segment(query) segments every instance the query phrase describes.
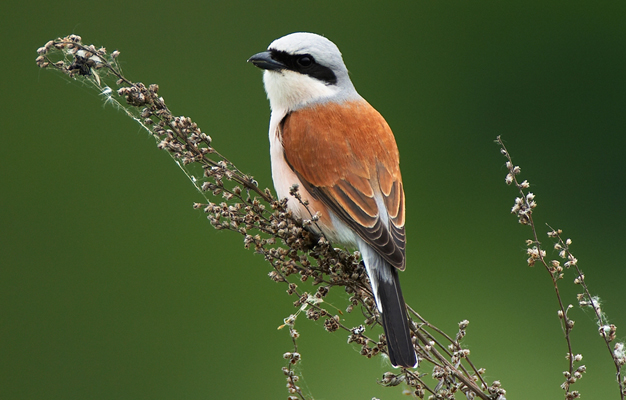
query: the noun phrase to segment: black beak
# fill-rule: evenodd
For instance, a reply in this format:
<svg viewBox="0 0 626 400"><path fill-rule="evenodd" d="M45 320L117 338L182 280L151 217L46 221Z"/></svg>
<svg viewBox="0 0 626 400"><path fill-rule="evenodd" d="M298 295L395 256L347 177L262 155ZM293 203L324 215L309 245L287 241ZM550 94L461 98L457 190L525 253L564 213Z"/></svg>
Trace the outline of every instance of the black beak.
<svg viewBox="0 0 626 400"><path fill-rule="evenodd" d="M253 63L257 67L266 70L281 70L287 67L282 63L273 59L270 51L266 51L255 54L246 61Z"/></svg>

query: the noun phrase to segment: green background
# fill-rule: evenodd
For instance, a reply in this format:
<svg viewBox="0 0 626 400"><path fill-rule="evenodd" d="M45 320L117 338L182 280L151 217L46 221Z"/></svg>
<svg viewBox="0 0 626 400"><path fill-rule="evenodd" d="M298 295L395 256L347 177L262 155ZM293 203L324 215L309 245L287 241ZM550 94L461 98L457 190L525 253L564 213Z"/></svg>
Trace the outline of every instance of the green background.
<svg viewBox="0 0 626 400"><path fill-rule="evenodd" d="M531 233L509 214L516 192L505 184L504 160L493 140L501 134L537 197L536 218L543 236L545 221L566 231L593 293L599 295L622 340L626 329L625 215L626 2L618 1L494 1L330 2L264 1L192 2L139 1L73 2L4 2L0 7L0 30L4 43L0 104L3 124L0 187L0 399L285 399L282 353L292 348L286 331L276 329L293 310L285 289L266 278L270 268L261 257L243 249L240 235L215 231L191 203L203 200L177 167L131 119L103 104L97 93L35 65L36 49L50 39L76 32L87 42L120 50L122 66L129 79L158 84L173 113L191 116L214 139L214 146L264 186L271 186L267 133L269 112L259 71L244 61L276 38L293 31L312 31L325 35L339 45L358 91L384 115L397 136L407 198L408 268L401 276L406 300L432 322L453 334L460 319L471 320L465 341L476 365L487 369L487 380L500 379L510 399L560 399L566 349L557 318L555 296L545 270L527 268L524 241ZM402 399L401 388L384 389L375 382L388 367L380 358L368 361L338 333L325 333L321 323L298 319L304 391L318 399ZM588 373L575 387L588 399L618 398L614 368L590 314L574 308L573 351L583 354ZM562 283L565 303L576 303L572 273ZM338 293L333 303L343 310L348 297Z"/></svg>

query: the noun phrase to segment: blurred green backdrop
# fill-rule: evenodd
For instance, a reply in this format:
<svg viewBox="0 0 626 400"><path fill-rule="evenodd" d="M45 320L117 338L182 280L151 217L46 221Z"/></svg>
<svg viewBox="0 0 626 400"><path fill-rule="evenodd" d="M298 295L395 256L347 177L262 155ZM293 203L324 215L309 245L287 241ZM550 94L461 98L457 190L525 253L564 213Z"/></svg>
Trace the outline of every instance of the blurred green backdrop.
<svg viewBox="0 0 626 400"><path fill-rule="evenodd" d="M504 184L504 161L492 139L501 134L537 197L536 221L565 229L593 292L605 301L604 307L623 340L626 328L624 231L625 209L626 3L619 1L447 1L443 2L141 1L74 2L62 0L5 2L0 7L0 27L9 58L2 62L0 109L3 116L0 205L0 399L286 399L281 354L292 347L286 331L276 329L293 309L283 287L268 280L269 265L243 247L239 235L214 231L192 203L203 199L169 158L131 119L103 104L97 93L35 66L36 48L56 37L76 32L87 42L119 50L127 77L147 83L157 82L174 113L188 115L213 137L215 146L243 170L252 173L263 186L270 186L267 128L269 113L259 71L244 61L276 38L293 31L312 31L325 35L339 45L358 91L384 115L395 132L401 153L408 208L408 269L401 277L406 299L432 322L453 333L462 318L471 320L465 343L488 380L500 379L510 398L560 399L566 350L556 315L555 297L545 270L525 266L525 239L531 235L509 212L516 192ZM346 343L345 333L327 334L317 322L298 320L304 391L318 399L401 399L401 388L384 389L374 382L387 367L379 360L367 361ZM618 398L614 369L591 316L577 308L570 313L577 323L573 335L574 351L582 354L589 373L575 386L588 399ZM564 301L576 303L572 273L563 282ZM336 306L345 308L347 296L337 296Z"/></svg>

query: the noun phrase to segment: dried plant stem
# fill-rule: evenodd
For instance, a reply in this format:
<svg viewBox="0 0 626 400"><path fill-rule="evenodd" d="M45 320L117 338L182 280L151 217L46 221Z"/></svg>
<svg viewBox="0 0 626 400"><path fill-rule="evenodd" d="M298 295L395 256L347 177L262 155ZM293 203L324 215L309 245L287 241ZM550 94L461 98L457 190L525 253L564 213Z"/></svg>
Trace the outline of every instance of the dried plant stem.
<svg viewBox="0 0 626 400"><path fill-rule="evenodd" d="M616 370L616 378L619 387L621 399L623 400L626 394L625 383L622 375L621 368L626 362L626 358L623 352L618 350L623 349L623 343L616 343L613 351L611 348L611 342L615 340L616 336L616 326L608 323L601 309L599 300L596 296L592 296L585 281L585 277L578 265L576 259L570 251L568 241L561 238L561 230L556 230L549 225L547 225L550 229L550 236L556 238L557 242L554 248L564 251L566 257L574 268L577 274L574 282L582 286L584 292L578 295L579 305L586 307L591 307L596 318L599 328L599 334L603 339L607 349L613 360Z"/></svg>
<svg viewBox="0 0 626 400"><path fill-rule="evenodd" d="M532 212L536 205L533 194L524 192L528 187L527 182L523 184L516 179L520 169L514 166L511 157L499 135L496 140L502 149L502 153L507 159L507 166L510 173L506 176L512 178L512 182L517 188L520 195L516 200L516 205L519 205L518 213L520 224L529 225L534 239L527 241L528 251L529 257L528 262L532 267L538 259L544 265L545 269L549 272L559 307L559 317L567 346L568 373L571 377L574 371L574 356L571 341L570 334L575 322L569 319L567 312L571 307L565 307L560 294L558 284L558 280L562 279L562 268L559 269L548 265L546 258L546 252L541 247L541 243L538 237L536 227L532 216ZM568 378L563 384L563 388L566 392L566 397L570 392L570 388L571 382Z"/></svg>
<svg viewBox="0 0 626 400"><path fill-rule="evenodd" d="M422 336L427 336L424 339L420 338L423 344L434 343L449 357L453 357L453 356L446 347L435 338L431 333L426 330L421 328L425 326L434 331L450 342L452 347L457 351L463 350L459 341L465 336L465 330L470 321L465 320L460 322L456 340L454 340L444 332L426 320L410 306L407 306L408 311L421 321L420 329L422 332ZM465 359L473 372L473 376L479 379L483 388L487 388L488 384L484 380L482 376L484 370L478 370L467 356ZM471 376L464 365L460 364L460 368L467 377Z"/></svg>
<svg viewBox="0 0 626 400"><path fill-rule="evenodd" d="M548 225L549 231L546 236L557 240L554 246L561 259L567 260L562 267L557 259L548 260L546 252L541 245L532 213L537 204L534 199L535 195L527 190L530 186L527 180L520 182L517 177L521 169L513 164L511 157L500 136L495 141L501 147L501 152L507 159L506 165L508 170L505 181L509 185L513 184L518 190L520 197L516 198L511 212L517 215L520 223L531 227L532 239L526 241L528 258L527 262L529 266L534 266L538 260L550 275L558 305L558 314L567 347L567 355L568 369L563 373L566 379L561 386L564 390L566 399L574 399L580 397L580 393L575 390L571 390L571 386L581 378L586 370L586 365L575 366L582 360L582 355L573 353L571 334L575 322L568 316L568 312L573 306L569 303L566 307L559 289L559 282L564 276L564 269L574 268L577 274L574 283L583 286L583 292L577 296L580 307L592 307L599 327L599 333L605 342L616 368L616 376L620 393L620 398L624 400L626 383L622 377L621 368L626 362L623 343L616 343L613 351L610 344L615 338L616 326L605 322L606 319L600 308L599 298L592 296L585 282L584 275L578 266L578 261L570 251L571 240L562 238L560 229L555 229Z"/></svg>
<svg viewBox="0 0 626 400"><path fill-rule="evenodd" d="M37 64L43 68L52 68L92 86L102 94L106 103L124 111L156 139L157 147L168 152L207 201L194 204L194 208L203 210L215 229L232 231L244 236L244 246L262 255L272 268L269 276L275 282L287 285L287 293L297 299L292 303L297 311L286 319L294 349L282 356L289 362L282 372L286 375L290 400L304 400L308 398L297 385L299 379L293 368L302 358L297 345L299 334L295 327L299 315L311 320L323 319L323 328L329 332L343 331L348 333L348 342L361 346L361 355L370 358L387 353L385 335L376 338L368 332L381 323L365 270L360 261L360 254L333 248L326 238L313 235L307 227L317 223L319 216L311 214L309 219L295 219L286 205L287 199L276 199L269 189L261 189L252 177L243 173L213 147L211 137L205 133L188 117L173 115L158 92L158 85L132 82L124 76L117 62L118 50L108 54L106 49L84 44L79 36L72 35L50 41L38 50ZM432 399L451 399L461 390L469 400L478 397L485 400L505 400L505 392L496 380L490 387L481 376L485 369L476 369L469 359L469 350L463 349L461 343L468 321L462 321L455 339L426 321L409 307L412 314L421 321L419 327L411 321L418 357L422 362L421 369L431 363L433 385L425 383L425 375L406 369L385 373L380 383L386 386L407 385L414 397L423 398L429 392ZM333 287L345 291L350 297L346 312L359 308L364 316L363 324L351 328L344 322L341 311L331 313L323 307L324 299ZM292 200L307 205L301 198L296 186L291 191ZM309 280L304 289L298 286ZM443 342L450 342L447 349Z"/></svg>

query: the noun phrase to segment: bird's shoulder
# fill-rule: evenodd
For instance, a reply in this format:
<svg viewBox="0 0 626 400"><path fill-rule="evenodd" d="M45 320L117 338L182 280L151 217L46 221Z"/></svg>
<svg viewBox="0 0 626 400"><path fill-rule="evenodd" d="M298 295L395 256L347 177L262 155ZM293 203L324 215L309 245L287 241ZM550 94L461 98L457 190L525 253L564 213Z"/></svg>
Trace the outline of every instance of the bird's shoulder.
<svg viewBox="0 0 626 400"><path fill-rule="evenodd" d="M334 179L350 174L368 179L375 177L380 164L392 176L399 176L399 154L393 133L382 115L363 99L338 103L332 102L316 104L288 113L282 120L279 128L284 151L292 166L309 178L311 183L317 186L325 186L333 184Z"/></svg>

